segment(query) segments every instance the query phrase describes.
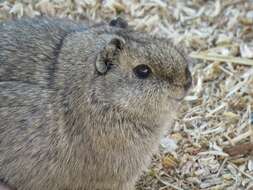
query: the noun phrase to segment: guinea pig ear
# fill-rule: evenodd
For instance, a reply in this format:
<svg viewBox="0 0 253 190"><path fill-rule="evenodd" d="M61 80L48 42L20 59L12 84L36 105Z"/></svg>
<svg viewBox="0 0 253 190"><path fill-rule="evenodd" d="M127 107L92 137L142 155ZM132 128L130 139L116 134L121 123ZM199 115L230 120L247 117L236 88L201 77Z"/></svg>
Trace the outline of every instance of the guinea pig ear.
<svg viewBox="0 0 253 190"><path fill-rule="evenodd" d="M127 21L126 21L122 18L121 17L117 17L117 18L111 20L109 24L109 26L116 27L124 29L128 28L128 24Z"/></svg>
<svg viewBox="0 0 253 190"><path fill-rule="evenodd" d="M123 47L125 43L125 40L121 37L117 36L113 36L105 46L103 50L98 54L95 65L96 71L100 74L104 74L107 72L111 65L114 58L119 52Z"/></svg>

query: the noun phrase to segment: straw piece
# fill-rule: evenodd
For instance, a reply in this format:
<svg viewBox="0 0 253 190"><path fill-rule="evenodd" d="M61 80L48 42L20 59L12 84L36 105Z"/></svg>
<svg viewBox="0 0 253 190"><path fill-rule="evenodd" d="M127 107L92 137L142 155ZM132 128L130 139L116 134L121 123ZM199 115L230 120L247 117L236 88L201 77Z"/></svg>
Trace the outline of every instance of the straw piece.
<svg viewBox="0 0 253 190"><path fill-rule="evenodd" d="M232 63L245 65L252 66L253 66L253 60L244 58L228 56L221 55L212 53L213 54L209 54L205 52L192 52L190 55L190 57L200 59L211 61L226 62Z"/></svg>

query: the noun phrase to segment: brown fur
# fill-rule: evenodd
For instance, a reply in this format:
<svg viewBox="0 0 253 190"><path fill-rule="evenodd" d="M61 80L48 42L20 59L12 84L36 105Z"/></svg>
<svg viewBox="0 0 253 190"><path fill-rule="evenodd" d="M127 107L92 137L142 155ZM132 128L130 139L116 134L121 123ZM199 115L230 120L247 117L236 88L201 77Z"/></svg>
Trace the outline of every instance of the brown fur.
<svg viewBox="0 0 253 190"><path fill-rule="evenodd" d="M191 77L188 69L186 56L167 40L136 32L126 28L126 24L111 23L110 25L98 25L90 28L67 20L42 18L11 21L0 24L0 177L10 185L20 190L132 190L136 181L141 173L149 164L152 154L157 151L159 140L167 128L166 123L170 123L180 101L184 96L191 83ZM147 64L153 71L147 79L140 79L133 73L133 68L141 64ZM109 63L113 64L109 70Z"/></svg>

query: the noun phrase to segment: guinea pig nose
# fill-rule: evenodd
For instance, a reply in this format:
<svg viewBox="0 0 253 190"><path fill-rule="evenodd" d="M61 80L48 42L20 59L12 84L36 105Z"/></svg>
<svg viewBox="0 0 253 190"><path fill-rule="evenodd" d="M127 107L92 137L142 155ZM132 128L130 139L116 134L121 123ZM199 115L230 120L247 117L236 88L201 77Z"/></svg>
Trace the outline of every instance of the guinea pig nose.
<svg viewBox="0 0 253 190"><path fill-rule="evenodd" d="M192 83L192 79L191 72L190 73L189 68L186 68L185 72L186 78L186 83L184 84L184 88L186 91L191 87Z"/></svg>

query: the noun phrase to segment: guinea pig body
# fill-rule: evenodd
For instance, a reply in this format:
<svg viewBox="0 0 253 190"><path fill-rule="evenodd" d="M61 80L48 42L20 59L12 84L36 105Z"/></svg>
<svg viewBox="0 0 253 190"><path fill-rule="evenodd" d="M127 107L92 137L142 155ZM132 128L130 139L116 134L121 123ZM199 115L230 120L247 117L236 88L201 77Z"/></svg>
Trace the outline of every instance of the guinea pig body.
<svg viewBox="0 0 253 190"><path fill-rule="evenodd" d="M141 173L149 164L153 153L157 151L159 144L159 140L166 130L166 124L170 123L181 99L183 98L191 83L191 77L188 69L186 56L166 39L158 38L128 29L126 24L122 25L114 21L109 25L101 25L89 27L68 20L41 18L11 21L0 24L0 178L11 186L21 190L131 190Z"/></svg>

